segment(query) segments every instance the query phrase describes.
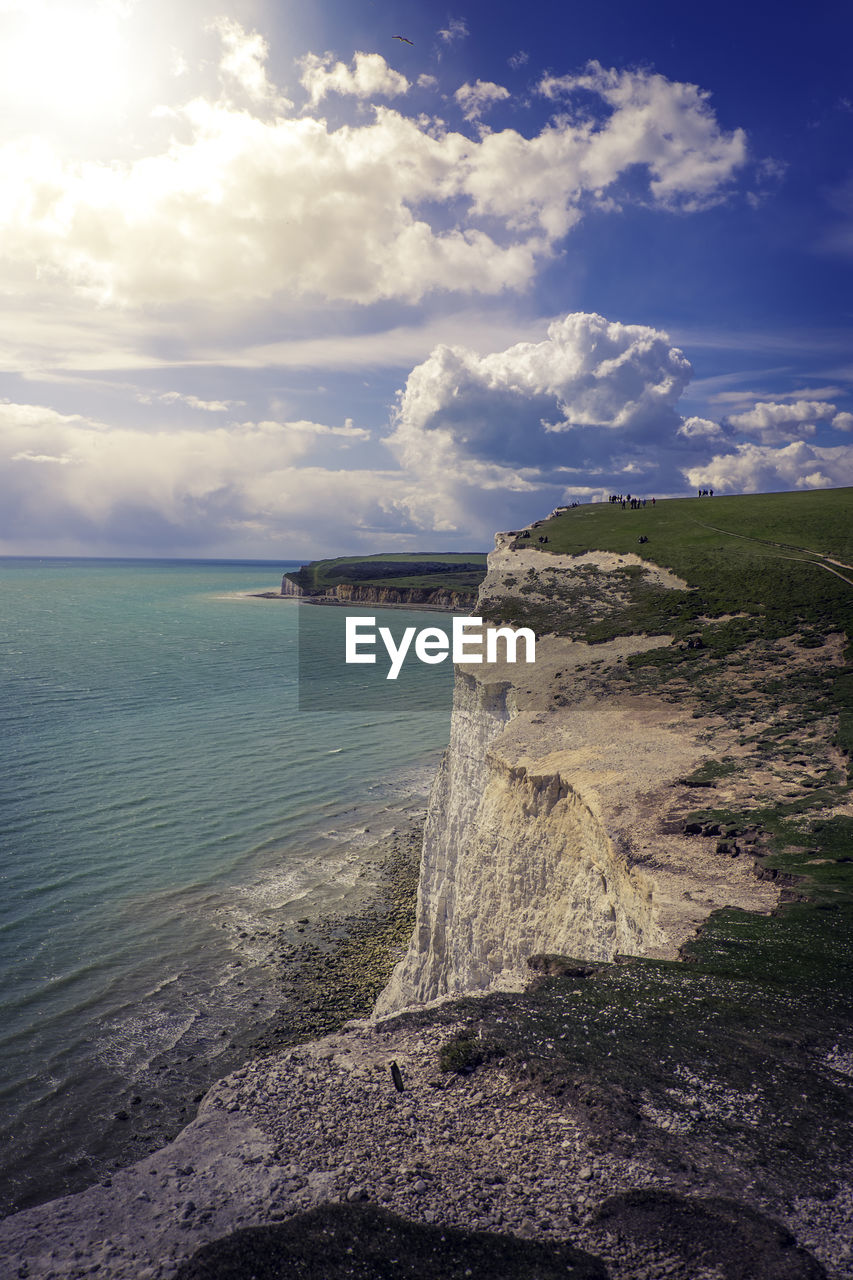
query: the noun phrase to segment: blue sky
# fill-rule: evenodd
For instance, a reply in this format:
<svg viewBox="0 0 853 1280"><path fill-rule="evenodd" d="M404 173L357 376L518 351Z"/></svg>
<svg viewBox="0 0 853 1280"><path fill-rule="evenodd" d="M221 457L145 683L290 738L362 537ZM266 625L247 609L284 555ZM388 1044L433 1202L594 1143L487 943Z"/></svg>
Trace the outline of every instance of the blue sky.
<svg viewBox="0 0 853 1280"><path fill-rule="evenodd" d="M297 557L361 550L489 547L493 531L531 520L564 500L596 500L613 491L676 496L703 486L735 492L853 485L853 81L848 66L853 20L840 4L760 11L758 6L502 4L286 4L143 0L0 0L0 279L6 300L0 326L0 553Z"/></svg>

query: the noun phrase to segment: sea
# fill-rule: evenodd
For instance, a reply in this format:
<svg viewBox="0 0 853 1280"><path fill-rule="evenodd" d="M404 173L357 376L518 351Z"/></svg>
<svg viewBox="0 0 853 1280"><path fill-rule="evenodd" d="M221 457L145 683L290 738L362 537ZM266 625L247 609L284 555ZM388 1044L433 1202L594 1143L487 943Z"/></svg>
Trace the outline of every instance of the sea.
<svg viewBox="0 0 853 1280"><path fill-rule="evenodd" d="M452 668L420 665L414 677L429 696L409 715L404 700L385 708L343 670L332 644L345 611L253 596L277 588L287 563L3 557L0 561L0 1215L79 1189L166 1140L194 1115L194 1103L213 1080L236 1065L240 1049L276 1010L275 942L299 921L346 909L359 891L364 852L421 808L449 732ZM327 643L326 710L299 709L299 617L308 611L312 657ZM398 610L394 623L422 627L427 614Z"/></svg>

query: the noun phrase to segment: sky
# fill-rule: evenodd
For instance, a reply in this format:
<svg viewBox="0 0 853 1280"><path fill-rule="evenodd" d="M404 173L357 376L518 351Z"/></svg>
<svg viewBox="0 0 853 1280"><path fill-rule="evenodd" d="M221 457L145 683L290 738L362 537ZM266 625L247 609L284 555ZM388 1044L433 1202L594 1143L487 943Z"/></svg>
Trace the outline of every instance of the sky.
<svg viewBox="0 0 853 1280"><path fill-rule="evenodd" d="M569 501L598 501L612 493L670 496L853 486L853 16L848 5L649 4L463 1L451 8L405 0L221 0L0 0L0 520L0 554L227 557L293 560L366 551L489 549L496 530L518 527Z"/></svg>

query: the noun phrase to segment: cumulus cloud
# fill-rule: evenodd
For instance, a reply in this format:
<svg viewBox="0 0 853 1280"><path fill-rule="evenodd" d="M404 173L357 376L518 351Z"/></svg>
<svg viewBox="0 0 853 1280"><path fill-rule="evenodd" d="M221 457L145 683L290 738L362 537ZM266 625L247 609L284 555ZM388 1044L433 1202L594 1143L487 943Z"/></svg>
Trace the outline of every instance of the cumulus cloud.
<svg viewBox="0 0 853 1280"><path fill-rule="evenodd" d="M563 446L550 438L581 426L633 429L665 414L672 425L678 424L672 411L690 376L690 365L680 350L671 346L667 335L650 327L612 322L597 314L573 313L549 324L546 341L519 343L502 352L480 356L464 348L439 346L429 358L411 372L397 412L401 430L407 423L420 431L441 429L459 415L465 422L465 437L469 450L474 451L476 439L467 406L484 390L490 395L535 405L549 416L542 420L542 446L549 454ZM511 444L503 421L485 421L479 425L488 443L489 454L497 442L527 458L532 456L527 434Z"/></svg>
<svg viewBox="0 0 853 1280"><path fill-rule="evenodd" d="M724 437L725 433L721 425L712 420L693 416L684 420L678 430L677 434L686 438L703 440L720 439Z"/></svg>
<svg viewBox="0 0 853 1280"><path fill-rule="evenodd" d="M613 170L623 172L629 161L647 166L651 175L650 190L654 200L666 206L696 209L716 202L723 197L725 185L747 158L746 135L741 128L728 133L721 130L710 105L710 95L695 85L670 81L664 76L641 71L605 69L596 61L589 62L585 74L542 78L538 91L550 99L560 99L584 90L608 105L614 115L599 136L600 146L591 148L586 165L586 177L592 186L607 187L613 180Z"/></svg>
<svg viewBox="0 0 853 1280"><path fill-rule="evenodd" d="M481 355L466 347L441 345L412 370L397 402L389 445L413 483L404 503L413 521L427 530L474 529L487 538L489 527L510 527L570 498L600 499L611 492L630 492L643 496L677 494L702 486L726 492L819 487L853 482L853 448L823 448L801 442L774 449L771 443L738 443L732 424L681 413L681 399L691 376L690 363L664 332L647 326L612 322L597 314L574 313L550 324L545 341L516 343L504 350ZM758 406L773 425L783 407L798 419L806 415L805 401L785 406ZM835 407L808 401L808 415L833 416ZM766 421L760 414L750 425Z"/></svg>
<svg viewBox="0 0 853 1280"><path fill-rule="evenodd" d="M821 447L800 440L780 448L749 443L736 446L733 453L711 457L709 461L691 468L686 473L691 487L710 486L719 491L737 492L759 492L798 489L810 489L853 485L853 446Z"/></svg>
<svg viewBox="0 0 853 1280"><path fill-rule="evenodd" d="M322 57L310 53L301 59L302 73L300 82L308 93L311 105L315 106L329 93L352 96L363 99L378 97L392 97L405 94L411 86L405 76L391 68L379 53L356 52L350 68L340 61L333 63L333 55L327 54Z"/></svg>
<svg viewBox="0 0 853 1280"><path fill-rule="evenodd" d="M196 98L174 116L189 134L157 153L125 164L65 161L46 143L23 138L0 147L0 253L8 290L67 286L102 303L145 305L203 300L210 306L276 297L316 297L365 304L388 299L416 302L435 289L492 295L525 288L565 234L597 203L612 207L607 191L644 166L651 182L643 200L692 209L723 190L743 160L742 136L722 133L700 91L643 72L599 73L583 78L586 92L599 92L603 111L597 121L557 118L532 138L508 129L473 139L422 116L415 120L387 106L374 106L371 122L332 129L325 119L260 116L226 103ZM318 60L305 66L311 93L322 95L332 87L366 93L403 82L378 55L357 55L352 69Z"/></svg>
<svg viewBox="0 0 853 1280"><path fill-rule="evenodd" d="M454 96L462 109L466 120L473 121L479 119L482 114L497 102L508 99L510 95L508 90L504 87L492 82L485 82L479 79L473 85L467 82L457 89Z"/></svg>
<svg viewBox="0 0 853 1280"><path fill-rule="evenodd" d="M833 418L831 424L834 429L845 431L853 431L853 413L847 412L839 412Z"/></svg>
<svg viewBox="0 0 853 1280"><path fill-rule="evenodd" d="M220 70L227 81L236 85L255 103L272 102L280 107L292 105L278 96L276 88L268 79L265 65L269 54L268 42L257 32L248 33L236 20L221 16L211 22L210 29L216 31L222 42L223 50L220 62Z"/></svg>
<svg viewBox="0 0 853 1280"><path fill-rule="evenodd" d="M498 505L509 502L511 510L532 515L543 500L559 501L566 492L605 492L631 476L625 488L652 487L658 492L684 484L678 465L690 461L692 444L676 440L682 421L676 406L690 375L690 364L664 333L645 326L616 323L594 314L575 313L551 324L544 342L516 344L506 350L481 356L463 347L440 346L410 374L396 409L394 431L387 441L406 470L421 481L410 505L416 519L449 528L470 517L499 524Z"/></svg>
<svg viewBox="0 0 853 1280"><path fill-rule="evenodd" d="M798 437L815 434L815 423L833 418L837 411L833 404L822 401L811 401L799 400L786 403L766 401L755 404L753 408L745 412L730 415L729 422L739 433L757 437L765 444L786 443Z"/></svg>

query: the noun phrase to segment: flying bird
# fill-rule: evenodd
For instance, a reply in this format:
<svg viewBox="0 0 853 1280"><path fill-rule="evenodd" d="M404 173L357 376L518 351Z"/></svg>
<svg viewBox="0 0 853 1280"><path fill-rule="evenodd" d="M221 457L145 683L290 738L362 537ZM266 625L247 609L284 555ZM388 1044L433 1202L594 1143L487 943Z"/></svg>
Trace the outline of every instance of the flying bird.
<svg viewBox="0 0 853 1280"><path fill-rule="evenodd" d="M415 43L403 35L395 35L391 38L393 38L410 45Z"/></svg>

